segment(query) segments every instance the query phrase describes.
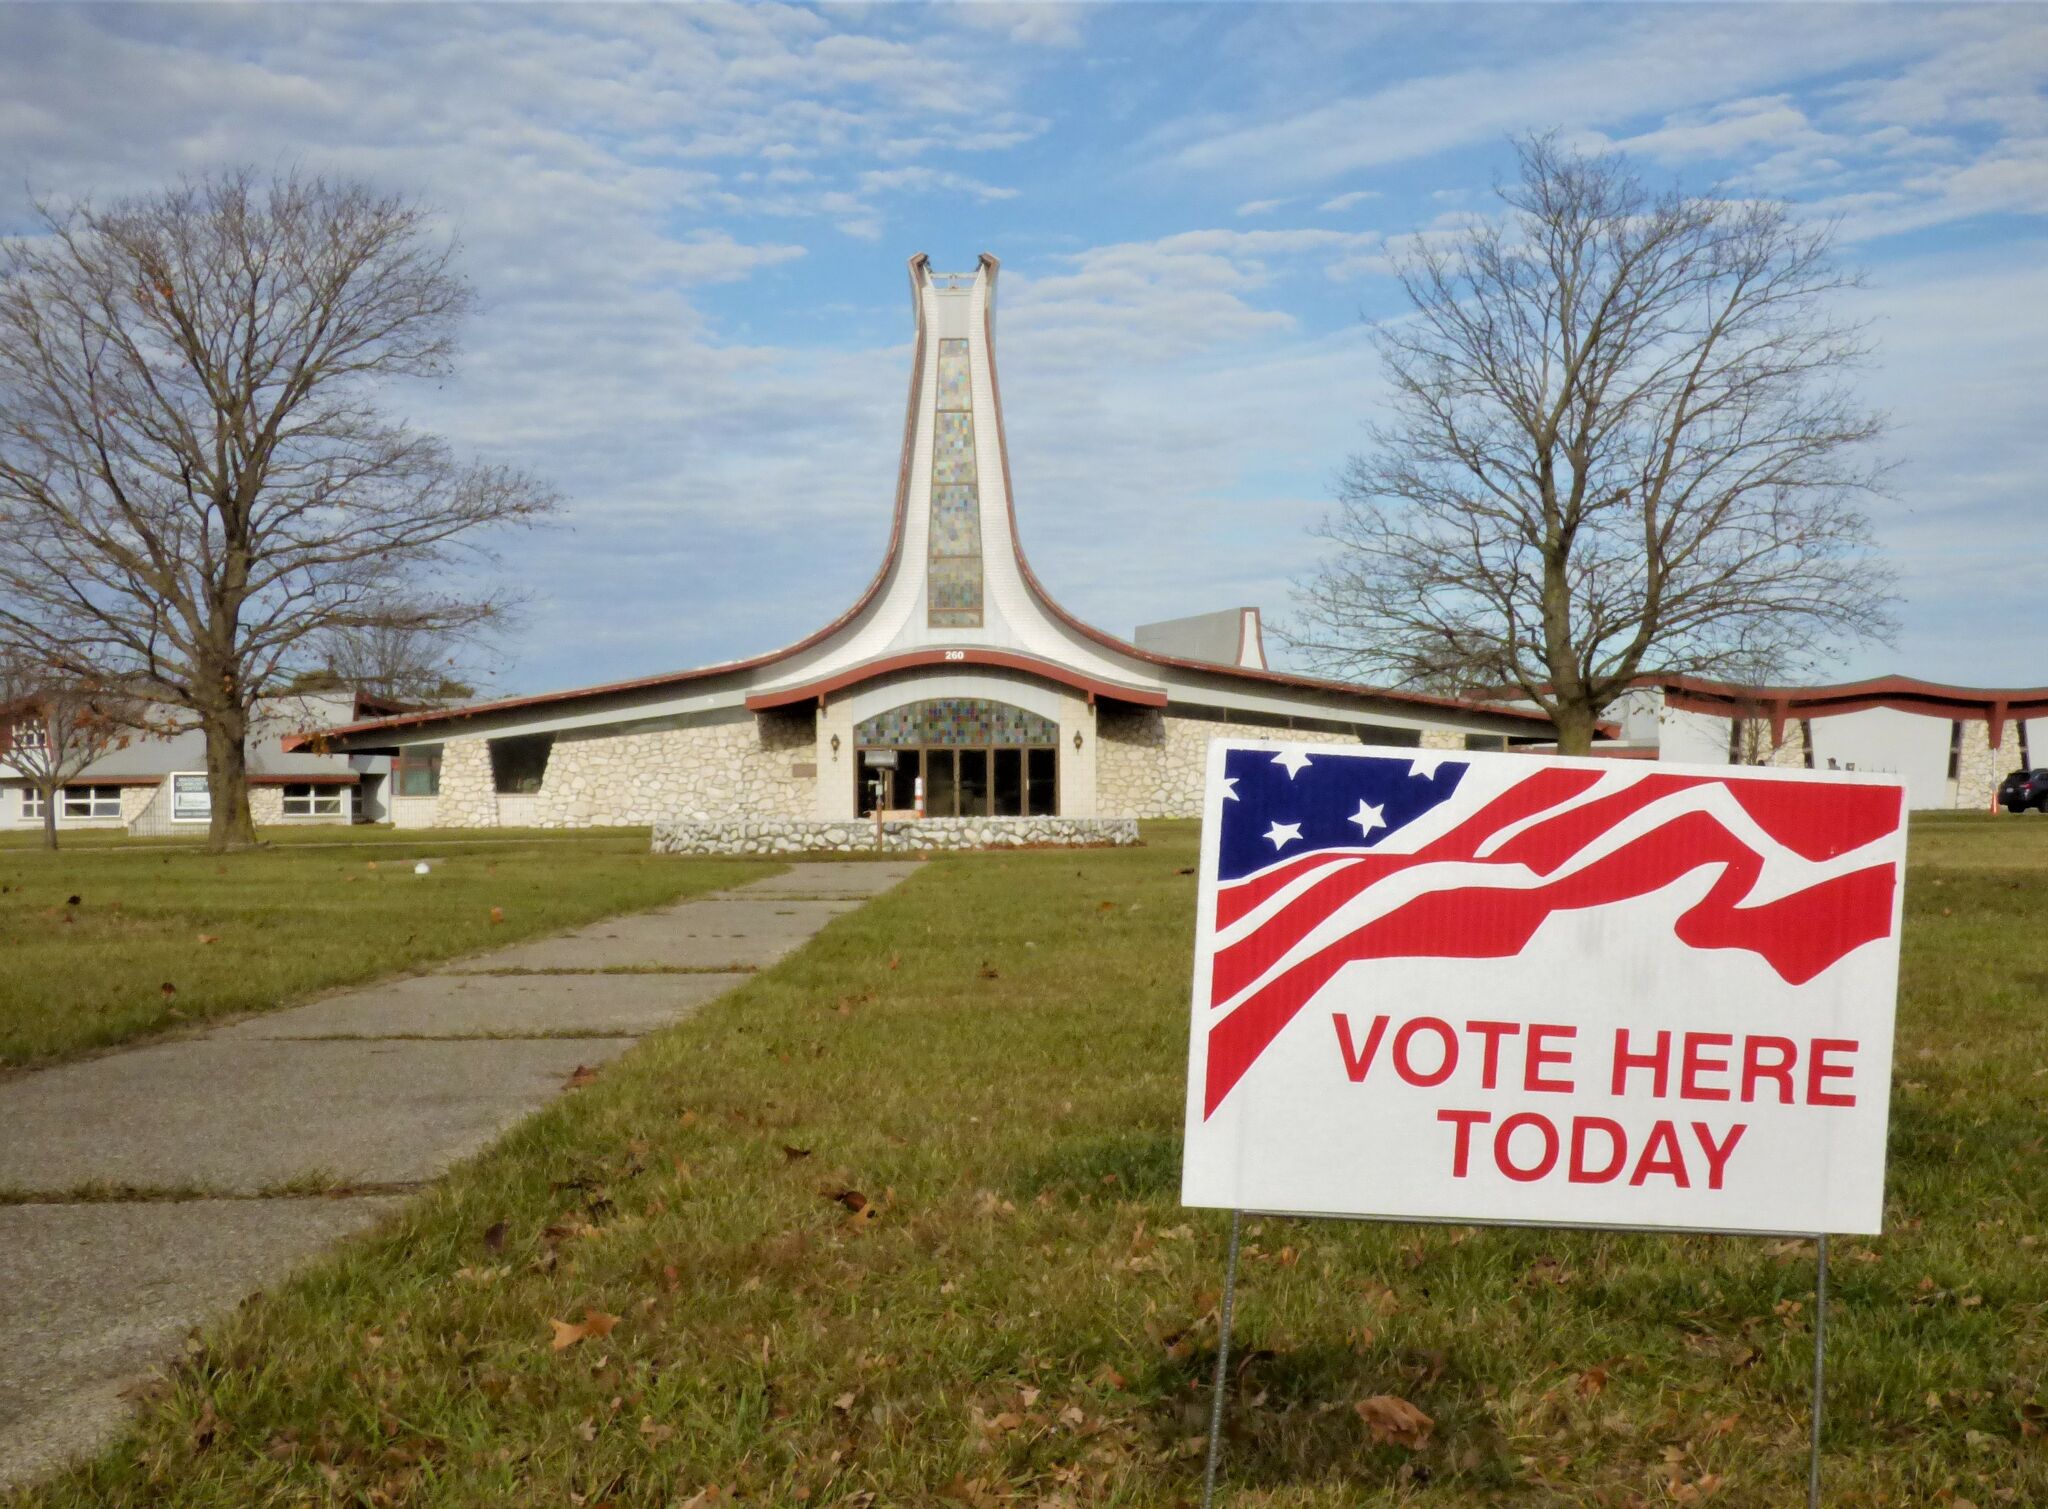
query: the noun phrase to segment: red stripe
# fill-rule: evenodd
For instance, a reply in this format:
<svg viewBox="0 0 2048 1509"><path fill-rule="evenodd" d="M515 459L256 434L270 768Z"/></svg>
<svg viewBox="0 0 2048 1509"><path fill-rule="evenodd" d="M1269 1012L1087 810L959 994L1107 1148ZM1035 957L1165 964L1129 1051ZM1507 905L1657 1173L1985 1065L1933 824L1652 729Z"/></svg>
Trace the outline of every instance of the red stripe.
<svg viewBox="0 0 2048 1509"><path fill-rule="evenodd" d="M1464 887L1420 896L1295 965L1233 1011L1209 1033L1204 1115L1210 1114L1292 1017L1346 962L1381 957L1507 957L1519 953L1552 911L1595 907L1654 892L1703 865L1723 867L1710 892L1678 919L1677 937L1692 948L1738 948L1758 954L1789 984L1803 984L1855 948L1890 934L1895 868L1889 862L1824 881L1769 903L1742 906L1764 866L1760 856L1705 812L1690 812L1648 832L1575 874L1530 891ZM1865 809L1823 803L1815 822L1841 821L1843 832L1869 839L1896 828L1899 802L1893 787L1847 788L1864 793ZM1578 852L1585 840L1559 852L1544 828L1586 826L1577 820L1608 802L1567 813L1503 847L1549 854ZM1219 955L1211 1004L1258 978ZM1768 804L1778 829L1799 832L1809 847L1818 846L1824 835L1802 827L1795 804ZM1297 938L1331 909L1325 904L1313 920L1287 919ZM1658 796L1698 778L1658 777ZM1871 828L1873 816L1890 810L1890 827ZM1267 966L1286 951L1262 944ZM1264 929L1226 953L1262 942ZM1609 811L1603 828L1622 815Z"/></svg>

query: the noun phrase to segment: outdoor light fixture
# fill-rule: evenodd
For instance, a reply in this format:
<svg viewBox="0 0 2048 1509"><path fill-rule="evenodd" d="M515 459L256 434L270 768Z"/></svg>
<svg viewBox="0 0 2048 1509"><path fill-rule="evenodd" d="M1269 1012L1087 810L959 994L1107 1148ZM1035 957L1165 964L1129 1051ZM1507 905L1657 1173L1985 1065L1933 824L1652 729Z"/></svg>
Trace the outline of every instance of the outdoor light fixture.
<svg viewBox="0 0 2048 1509"><path fill-rule="evenodd" d="M835 758L840 750L841 742L840 736L835 732L830 739L830 747Z"/></svg>
<svg viewBox="0 0 2048 1509"><path fill-rule="evenodd" d="M1081 732L1077 730L1073 737L1073 745L1076 752L1080 751L1083 745L1083 737Z"/></svg>

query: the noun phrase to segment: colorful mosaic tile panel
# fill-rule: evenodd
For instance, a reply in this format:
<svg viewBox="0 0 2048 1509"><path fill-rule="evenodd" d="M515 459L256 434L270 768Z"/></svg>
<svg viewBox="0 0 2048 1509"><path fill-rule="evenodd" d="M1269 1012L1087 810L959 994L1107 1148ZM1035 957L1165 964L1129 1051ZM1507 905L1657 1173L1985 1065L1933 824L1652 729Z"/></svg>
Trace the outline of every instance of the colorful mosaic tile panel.
<svg viewBox="0 0 2048 1509"><path fill-rule="evenodd" d="M936 416L933 462L933 480L935 485L977 482L973 424L971 414L940 412Z"/></svg>
<svg viewBox="0 0 2048 1509"><path fill-rule="evenodd" d="M856 730L857 747L907 747L921 744L960 747L995 746L1049 746L1057 743L1058 726L1055 722L1007 704L976 698L940 698L905 704L859 723Z"/></svg>
<svg viewBox="0 0 2048 1509"><path fill-rule="evenodd" d="M931 610L980 611L982 603L982 578L981 563L978 556L935 557L930 561L928 575L928 600Z"/></svg>
<svg viewBox="0 0 2048 1509"><path fill-rule="evenodd" d="M938 349L938 383L936 408L941 411L963 411L971 408L971 381L967 339L941 339Z"/></svg>
<svg viewBox="0 0 2048 1509"><path fill-rule="evenodd" d="M930 554L934 556L979 556L980 546L977 488L965 485L934 487L931 514L931 533Z"/></svg>

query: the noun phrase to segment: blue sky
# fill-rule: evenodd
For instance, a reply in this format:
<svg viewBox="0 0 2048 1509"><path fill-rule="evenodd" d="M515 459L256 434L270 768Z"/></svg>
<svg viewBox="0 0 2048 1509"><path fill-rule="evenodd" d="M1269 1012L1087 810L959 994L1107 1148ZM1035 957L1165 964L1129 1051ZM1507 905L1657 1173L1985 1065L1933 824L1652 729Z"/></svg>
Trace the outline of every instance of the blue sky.
<svg viewBox="0 0 2048 1509"><path fill-rule="evenodd" d="M1870 320L1881 349L1864 391L1894 416L1895 495L1872 510L1908 598L1898 645L1856 649L1837 668L2007 686L2048 683L2048 8L2012 6L1135 6L580 7L0 7L0 223L19 225L27 193L115 195L230 160L348 173L417 193L445 209L483 299L457 382L401 397L406 412L480 454L540 471L570 500L562 527L506 542L505 561L534 599L494 681L506 691L570 685L705 663L786 643L838 613L872 573L887 533L909 357L908 256L964 269L985 249L1004 261L997 324L1020 526L1038 574L1067 606L1106 628L1248 602L1280 617L1319 548L1310 533L1381 392L1363 320L1400 311L1385 265L1388 240L1486 212L1511 131L1545 129L1633 152L1649 172L1789 199L1805 214L1840 217L1846 255L1870 274L1848 311Z"/></svg>

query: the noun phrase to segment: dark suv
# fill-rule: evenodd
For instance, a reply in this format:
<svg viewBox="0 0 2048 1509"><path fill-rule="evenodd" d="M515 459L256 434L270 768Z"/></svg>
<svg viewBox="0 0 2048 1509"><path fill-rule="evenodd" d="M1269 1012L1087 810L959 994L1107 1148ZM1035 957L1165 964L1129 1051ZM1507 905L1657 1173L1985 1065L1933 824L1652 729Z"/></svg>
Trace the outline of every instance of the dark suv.
<svg viewBox="0 0 2048 1509"><path fill-rule="evenodd" d="M2009 812L2017 814L2031 808L2048 814L2048 768L2014 771L2003 781L1998 792L1998 802Z"/></svg>

